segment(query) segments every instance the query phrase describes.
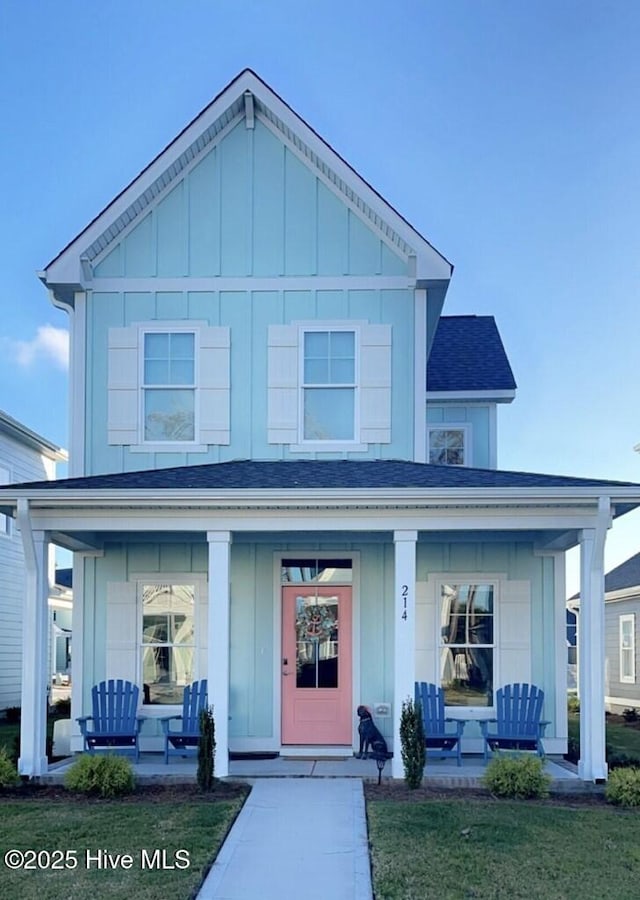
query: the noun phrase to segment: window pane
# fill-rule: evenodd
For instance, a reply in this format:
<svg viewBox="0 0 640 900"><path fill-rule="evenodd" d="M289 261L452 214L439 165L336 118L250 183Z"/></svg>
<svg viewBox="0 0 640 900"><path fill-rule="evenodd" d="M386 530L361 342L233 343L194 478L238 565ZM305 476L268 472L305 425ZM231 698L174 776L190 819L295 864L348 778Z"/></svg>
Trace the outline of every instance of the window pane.
<svg viewBox="0 0 640 900"><path fill-rule="evenodd" d="M194 626L195 592L193 585L178 585L148 584L143 586L142 603L143 623L142 646L142 677L144 689L144 702L158 704L181 704L184 686L192 682L194 675Z"/></svg>
<svg viewBox="0 0 640 900"><path fill-rule="evenodd" d="M316 597L312 595L296 597L296 688L338 688L338 658L339 636L338 597Z"/></svg>
<svg viewBox="0 0 640 900"><path fill-rule="evenodd" d="M159 385L169 383L169 364L167 360L147 359L144 364L144 381L146 385Z"/></svg>
<svg viewBox="0 0 640 900"><path fill-rule="evenodd" d="M312 582L325 583L352 583L352 565L350 559L286 559L282 559L281 577L282 583L308 583Z"/></svg>
<svg viewBox="0 0 640 900"><path fill-rule="evenodd" d="M304 354L305 358L328 359L329 353L329 332L314 332L305 332L304 337Z"/></svg>
<svg viewBox="0 0 640 900"><path fill-rule="evenodd" d="M355 336L353 332L345 331L336 331L330 333L330 344L331 356L333 359L342 358L353 359L354 355L355 340Z"/></svg>
<svg viewBox="0 0 640 900"><path fill-rule="evenodd" d="M493 702L494 628L494 586L489 584L449 584L441 586L441 683L445 692L445 704L452 706L491 706Z"/></svg>
<svg viewBox="0 0 640 900"><path fill-rule="evenodd" d="M493 658L494 652L492 648L470 648L441 648L441 682L445 695L445 706L474 706L484 707L493 705Z"/></svg>
<svg viewBox="0 0 640 900"><path fill-rule="evenodd" d="M465 434L462 429L429 429L429 462L435 464L458 465L464 465L464 444Z"/></svg>
<svg viewBox="0 0 640 900"><path fill-rule="evenodd" d="M174 384L194 384L194 364L192 360L171 360L169 368L169 383Z"/></svg>
<svg viewBox="0 0 640 900"><path fill-rule="evenodd" d="M330 383L343 384L353 384L355 380L354 374L355 370L354 359L339 360L332 360L331 369Z"/></svg>
<svg viewBox="0 0 640 900"><path fill-rule="evenodd" d="M304 390L304 440L353 440L354 434L354 390L350 388L325 389L319 388L313 388Z"/></svg>
<svg viewBox="0 0 640 900"><path fill-rule="evenodd" d="M194 441L195 431L194 390L168 389L158 390L145 390L144 395L145 408L144 423L144 440L149 441Z"/></svg>
<svg viewBox="0 0 640 900"><path fill-rule="evenodd" d="M189 332L183 333L178 332L170 334L170 351L172 359L193 360L194 356L194 334Z"/></svg>
<svg viewBox="0 0 640 900"><path fill-rule="evenodd" d="M329 382L329 371L328 360L324 359L305 359L304 370L304 380L305 384L325 384Z"/></svg>
<svg viewBox="0 0 640 900"><path fill-rule="evenodd" d="M167 359L169 352L169 335L166 333L147 333L144 337L145 359Z"/></svg>

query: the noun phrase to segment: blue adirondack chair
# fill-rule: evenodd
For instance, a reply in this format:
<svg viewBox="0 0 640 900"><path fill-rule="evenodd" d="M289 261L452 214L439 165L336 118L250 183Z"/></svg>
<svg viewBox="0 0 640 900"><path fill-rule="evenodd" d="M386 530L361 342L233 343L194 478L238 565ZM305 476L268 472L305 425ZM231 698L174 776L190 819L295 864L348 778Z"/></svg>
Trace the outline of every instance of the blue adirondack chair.
<svg viewBox="0 0 640 900"><path fill-rule="evenodd" d="M77 718L85 743L85 750L92 755L99 748L122 753L133 753L136 762L139 758L138 734L144 718L138 715L139 688L134 684L123 679L109 679L93 686L91 694L92 698L92 715Z"/></svg>
<svg viewBox="0 0 640 900"><path fill-rule="evenodd" d="M496 718L479 722L485 742L484 757L486 761L489 757L489 752L498 749L535 750L540 757L545 757L542 740L545 729L549 722L541 719L544 697L544 692L536 686L525 683L515 683L503 686L496 693Z"/></svg>
<svg viewBox="0 0 640 900"><path fill-rule="evenodd" d="M165 739L164 756L165 765L169 760L169 755L190 756L196 755L200 736L200 723L199 719L201 711L207 707L207 680L203 679L184 687L182 713L178 715L167 716L161 719ZM179 722L179 728L171 729L171 722Z"/></svg>
<svg viewBox="0 0 640 900"><path fill-rule="evenodd" d="M416 703L421 703L424 729L425 733L426 758L456 758L458 767L462 765L461 740L466 720L459 719L445 716L444 692L442 688L431 683L421 682L415 682L415 697Z"/></svg>

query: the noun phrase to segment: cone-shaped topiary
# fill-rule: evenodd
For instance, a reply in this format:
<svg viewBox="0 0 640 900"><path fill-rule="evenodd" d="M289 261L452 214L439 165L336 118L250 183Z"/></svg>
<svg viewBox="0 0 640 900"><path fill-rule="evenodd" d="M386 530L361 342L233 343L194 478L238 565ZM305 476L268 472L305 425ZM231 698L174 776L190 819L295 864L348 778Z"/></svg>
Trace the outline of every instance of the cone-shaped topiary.
<svg viewBox="0 0 640 900"><path fill-rule="evenodd" d="M409 698L402 705L400 729L401 751L406 783L409 788L414 789L420 787L422 781L426 759L425 739L421 703L417 703Z"/></svg>
<svg viewBox="0 0 640 900"><path fill-rule="evenodd" d="M215 724L213 714L213 706L201 711L199 716L200 730L200 737L198 748L197 782L202 791L209 791L213 789L215 782L214 773L215 737Z"/></svg>

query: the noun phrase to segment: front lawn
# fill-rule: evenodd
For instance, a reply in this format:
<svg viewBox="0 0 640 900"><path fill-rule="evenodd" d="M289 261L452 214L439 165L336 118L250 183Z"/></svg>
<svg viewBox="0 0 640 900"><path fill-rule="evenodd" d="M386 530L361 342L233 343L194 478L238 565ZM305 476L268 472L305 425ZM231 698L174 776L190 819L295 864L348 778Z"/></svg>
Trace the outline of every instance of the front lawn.
<svg viewBox="0 0 640 900"><path fill-rule="evenodd" d="M519 802L457 798L406 802L368 800L367 808L375 900L454 900L458 898L488 898L558 900L562 898L636 900L640 881L640 817L637 812L616 809L603 804L564 806L548 802Z"/></svg>
<svg viewBox="0 0 640 900"><path fill-rule="evenodd" d="M200 883L242 805L245 791L239 786L221 785L218 793L204 795L191 788L144 791L125 799L110 801L90 800L50 789L42 799L5 795L2 800L0 826L0 897L19 897L23 900L84 900L89 897L114 898L134 897L139 900L187 900ZM7 866L21 860L17 854L7 855L10 850L22 851L33 868L13 870Z"/></svg>
<svg viewBox="0 0 640 900"><path fill-rule="evenodd" d="M627 724L621 716L607 715L606 720L606 743L611 753L617 756L622 754L636 757L640 759L640 723ZM568 725L568 735L579 742L579 715L569 712Z"/></svg>

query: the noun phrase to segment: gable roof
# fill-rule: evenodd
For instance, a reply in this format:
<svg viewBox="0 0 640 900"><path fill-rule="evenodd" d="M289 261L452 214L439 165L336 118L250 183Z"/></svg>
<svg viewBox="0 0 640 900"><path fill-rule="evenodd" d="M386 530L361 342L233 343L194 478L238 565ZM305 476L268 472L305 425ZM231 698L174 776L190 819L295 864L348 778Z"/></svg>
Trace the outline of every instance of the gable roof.
<svg viewBox="0 0 640 900"><path fill-rule="evenodd" d="M67 452L32 430L0 409L0 432L12 439L54 461L65 461L69 458Z"/></svg>
<svg viewBox="0 0 640 900"><path fill-rule="evenodd" d="M635 555L613 569L605 575L605 593L623 590L627 588L640 586L640 552Z"/></svg>
<svg viewBox="0 0 640 900"><path fill-rule="evenodd" d="M494 319L490 316L465 315L461 316L441 316L436 330L427 366L427 386L428 396L440 392L515 391L516 382Z"/></svg>
<svg viewBox="0 0 640 900"><path fill-rule="evenodd" d="M101 211L46 267L40 275L41 280L52 289L58 301L72 306L74 290L81 289L91 269L91 263L163 192L169 189L185 168L204 152L230 124L246 117L263 116L279 133L282 140L294 146L312 168L350 202L371 228L383 234L406 257L415 256L417 281L447 281L452 275L452 265L278 95L252 69L245 69L224 88L136 178Z"/></svg>

